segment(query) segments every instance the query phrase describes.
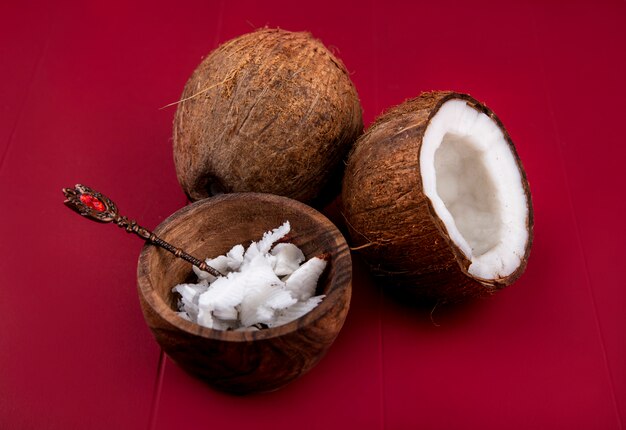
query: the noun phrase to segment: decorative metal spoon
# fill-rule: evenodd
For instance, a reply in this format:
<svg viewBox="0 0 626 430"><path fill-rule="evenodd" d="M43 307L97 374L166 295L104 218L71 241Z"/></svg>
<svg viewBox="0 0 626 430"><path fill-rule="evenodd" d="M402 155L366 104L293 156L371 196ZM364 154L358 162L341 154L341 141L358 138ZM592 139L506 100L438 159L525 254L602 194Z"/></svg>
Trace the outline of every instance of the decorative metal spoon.
<svg viewBox="0 0 626 430"><path fill-rule="evenodd" d="M120 215L114 202L104 195L84 185L77 184L74 189L67 188L63 188L63 192L66 198L64 204L81 215L86 217L91 220L103 223L114 223L123 228L129 233L133 233L144 240L162 248L181 258L199 268L200 270L205 271L216 277L223 276L220 272L198 259L158 237L151 231L137 224L136 220L130 220L125 216Z"/></svg>

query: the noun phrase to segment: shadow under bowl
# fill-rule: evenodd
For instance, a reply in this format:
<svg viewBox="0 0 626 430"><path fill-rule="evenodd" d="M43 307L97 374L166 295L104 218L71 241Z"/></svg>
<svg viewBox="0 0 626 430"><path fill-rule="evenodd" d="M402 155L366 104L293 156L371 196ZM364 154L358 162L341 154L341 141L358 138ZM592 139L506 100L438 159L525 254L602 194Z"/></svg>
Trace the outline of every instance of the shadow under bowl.
<svg viewBox="0 0 626 430"><path fill-rule="evenodd" d="M302 203L285 197L253 193L223 195L199 201L177 211L161 223L155 230L156 235L199 258L212 258L225 253L236 244L248 245L253 240L259 240L263 234L287 221L292 225L288 240L301 248L307 259L326 253L328 262L326 270L319 281L316 293L326 295L319 305L301 318L282 326L254 331L223 331L206 328L179 317L176 310L176 298L171 290L176 284L194 281L192 265L147 242L140 255L138 266L138 289L141 306L146 321L161 348L185 370L223 391L240 394L275 390L306 373L322 358L339 333L348 312L351 293L351 257L346 241L336 227L323 215Z"/></svg>

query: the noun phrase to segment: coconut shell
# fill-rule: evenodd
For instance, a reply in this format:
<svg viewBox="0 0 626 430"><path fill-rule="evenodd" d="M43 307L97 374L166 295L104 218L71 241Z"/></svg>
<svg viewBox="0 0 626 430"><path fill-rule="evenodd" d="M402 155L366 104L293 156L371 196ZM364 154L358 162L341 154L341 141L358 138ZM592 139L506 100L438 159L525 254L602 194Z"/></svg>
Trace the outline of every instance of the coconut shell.
<svg viewBox="0 0 626 430"><path fill-rule="evenodd" d="M463 298L487 295L515 281L525 269L533 237L533 214L529 188L525 173L511 139L500 121L490 109L468 95L451 92L430 92L409 100L385 113L359 138L350 155L343 182L342 196L343 212L350 235L352 249L361 254L383 286L418 298L432 298L442 301L457 301ZM501 128L520 169L529 209L528 226L529 236L524 257L517 270L505 278L488 280L475 278L467 272L470 262L450 238L444 225L438 217L423 190L419 159L423 135L431 119L437 112L443 103L453 98L466 100L469 105L491 117Z"/></svg>
<svg viewBox="0 0 626 430"><path fill-rule="evenodd" d="M310 203L322 193L328 193L329 182L333 182L335 195L339 194L343 162L350 148L363 129L361 106L354 86L344 65L323 44L308 33L264 28L229 41L215 50L198 66L185 86L175 117L173 139L175 165L178 179L183 189L191 200L198 200L218 193L252 191L282 195Z"/></svg>

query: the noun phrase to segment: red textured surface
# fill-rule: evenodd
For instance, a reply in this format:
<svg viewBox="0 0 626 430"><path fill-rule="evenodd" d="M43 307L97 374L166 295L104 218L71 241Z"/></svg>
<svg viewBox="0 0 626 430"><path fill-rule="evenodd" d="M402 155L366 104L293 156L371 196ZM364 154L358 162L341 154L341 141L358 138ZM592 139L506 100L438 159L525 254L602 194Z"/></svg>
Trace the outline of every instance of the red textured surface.
<svg viewBox="0 0 626 430"><path fill-rule="evenodd" d="M0 335L0 429L115 429L220 428L288 429L292 428L433 429L623 428L626 417L626 319L624 196L623 161L626 156L623 122L626 93L626 2L620 1L497 2L448 0L420 4L396 1L363 0L349 4L335 1L313 2L135 2L4 2L0 7ZM430 89L465 91L486 102L503 120L515 142L531 183L536 217L536 239L527 271L518 283L491 298L432 311L410 309L383 295L356 260L352 308L343 331L328 355L311 373L278 392L241 398L221 394L187 375L162 354L143 321L136 293L136 262L142 243L114 228L83 221L63 206L60 188L82 182L110 195L126 213L153 227L186 202L174 175L170 137L174 108L159 109L179 97L186 79L202 57L221 42L265 24L292 30L308 30L335 50L353 73L368 124L385 108Z"/></svg>

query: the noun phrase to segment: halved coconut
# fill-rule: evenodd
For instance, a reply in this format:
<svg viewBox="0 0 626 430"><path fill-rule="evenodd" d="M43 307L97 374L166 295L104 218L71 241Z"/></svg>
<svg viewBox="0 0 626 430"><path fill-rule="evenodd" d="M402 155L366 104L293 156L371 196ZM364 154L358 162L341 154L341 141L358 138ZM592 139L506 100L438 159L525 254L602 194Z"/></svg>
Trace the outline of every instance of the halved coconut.
<svg viewBox="0 0 626 430"><path fill-rule="evenodd" d="M533 236L533 213L528 183L522 166L510 137L500 121L491 110L468 95L451 92L431 92L405 102L382 115L357 142L349 158L342 191L344 213L352 239L352 246L362 254L375 275L388 277L386 284L407 288L421 296L427 296L445 300L456 300L465 296L482 296L510 284L520 276L526 267Z"/></svg>

